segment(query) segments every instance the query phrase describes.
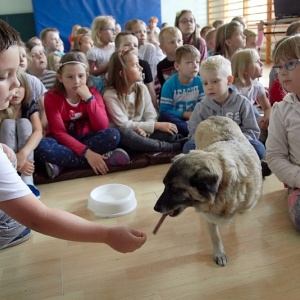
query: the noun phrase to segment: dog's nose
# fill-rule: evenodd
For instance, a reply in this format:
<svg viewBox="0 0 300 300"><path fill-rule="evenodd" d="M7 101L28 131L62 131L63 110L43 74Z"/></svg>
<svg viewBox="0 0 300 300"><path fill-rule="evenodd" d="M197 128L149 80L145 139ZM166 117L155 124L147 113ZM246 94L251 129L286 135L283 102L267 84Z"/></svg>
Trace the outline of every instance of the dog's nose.
<svg viewBox="0 0 300 300"><path fill-rule="evenodd" d="M160 208L159 205L156 204L153 209L157 212L160 212Z"/></svg>

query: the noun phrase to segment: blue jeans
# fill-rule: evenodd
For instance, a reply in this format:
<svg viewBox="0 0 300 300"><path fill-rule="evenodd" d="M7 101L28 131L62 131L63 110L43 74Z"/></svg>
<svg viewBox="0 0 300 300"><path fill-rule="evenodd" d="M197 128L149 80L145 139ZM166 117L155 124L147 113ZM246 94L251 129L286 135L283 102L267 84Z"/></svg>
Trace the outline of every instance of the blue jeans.
<svg viewBox="0 0 300 300"><path fill-rule="evenodd" d="M172 114L167 112L162 112L164 113L160 113L160 115L158 119L159 122L168 122L172 123L176 125L178 130L178 133L184 136L185 137L187 137L189 132L188 127L188 125L186 121Z"/></svg>
<svg viewBox="0 0 300 300"><path fill-rule="evenodd" d="M263 144L258 140L249 140L250 143L254 148L258 155L260 160L261 160L264 158L265 154L265 148ZM191 150L195 150L196 148L195 141L191 139L184 144L182 152L186 154L190 152Z"/></svg>
<svg viewBox="0 0 300 300"><path fill-rule="evenodd" d="M85 168L90 166L87 161L83 156L78 156L74 151L67 147L58 143L55 139L50 137L42 138L42 139L39 145L35 151L35 159L40 162L43 163L47 162L55 164L59 166L70 168ZM118 130L114 128L110 128L108 129L90 133L76 137L76 140L88 146L88 148L95 152L100 154L104 154L115 149L118 145L120 141L120 134Z"/></svg>

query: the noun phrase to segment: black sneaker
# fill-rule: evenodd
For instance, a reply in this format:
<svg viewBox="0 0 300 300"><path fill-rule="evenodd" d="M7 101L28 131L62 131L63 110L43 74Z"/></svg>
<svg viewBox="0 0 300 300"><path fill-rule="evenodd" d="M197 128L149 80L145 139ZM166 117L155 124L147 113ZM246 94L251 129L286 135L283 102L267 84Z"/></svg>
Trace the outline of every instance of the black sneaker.
<svg viewBox="0 0 300 300"><path fill-rule="evenodd" d="M273 173L272 172L268 166L268 165L265 161L261 161L262 173L263 178L267 176L269 176Z"/></svg>

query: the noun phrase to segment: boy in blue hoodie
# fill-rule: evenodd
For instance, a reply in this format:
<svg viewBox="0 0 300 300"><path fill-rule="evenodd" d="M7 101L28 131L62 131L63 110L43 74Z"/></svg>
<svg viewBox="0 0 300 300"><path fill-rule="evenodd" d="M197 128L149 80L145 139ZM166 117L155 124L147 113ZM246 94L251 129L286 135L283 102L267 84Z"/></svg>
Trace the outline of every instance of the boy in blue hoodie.
<svg viewBox="0 0 300 300"><path fill-rule="evenodd" d="M202 80L205 96L201 102L197 103L191 116L188 124L189 132L189 141L183 146L183 152L187 153L195 148L194 134L199 123L211 116L222 116L229 117L239 125L243 133L255 149L260 159L262 159L265 155L265 149L263 144L258 139L260 132L254 113L251 103L247 98L231 88L233 80L230 61L222 56L216 55L209 58L201 63L200 74Z"/></svg>

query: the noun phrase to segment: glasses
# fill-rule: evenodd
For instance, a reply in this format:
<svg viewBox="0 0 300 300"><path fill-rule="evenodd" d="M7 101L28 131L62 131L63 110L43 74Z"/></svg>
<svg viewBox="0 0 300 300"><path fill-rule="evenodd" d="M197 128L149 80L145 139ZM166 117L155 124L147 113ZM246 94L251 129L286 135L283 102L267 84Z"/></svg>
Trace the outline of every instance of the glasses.
<svg viewBox="0 0 300 300"><path fill-rule="evenodd" d="M282 65L276 65L272 67L274 71L276 74L280 73L283 68L284 68L289 71L290 71L296 68L297 65L300 61L300 59L293 59Z"/></svg>
<svg viewBox="0 0 300 300"><path fill-rule="evenodd" d="M181 22L180 23L184 24L188 24L189 23L194 24L195 23L195 19L183 19L179 21Z"/></svg>
<svg viewBox="0 0 300 300"><path fill-rule="evenodd" d="M100 28L101 31L107 30L113 32L111 33L116 33L116 29L114 28Z"/></svg>

